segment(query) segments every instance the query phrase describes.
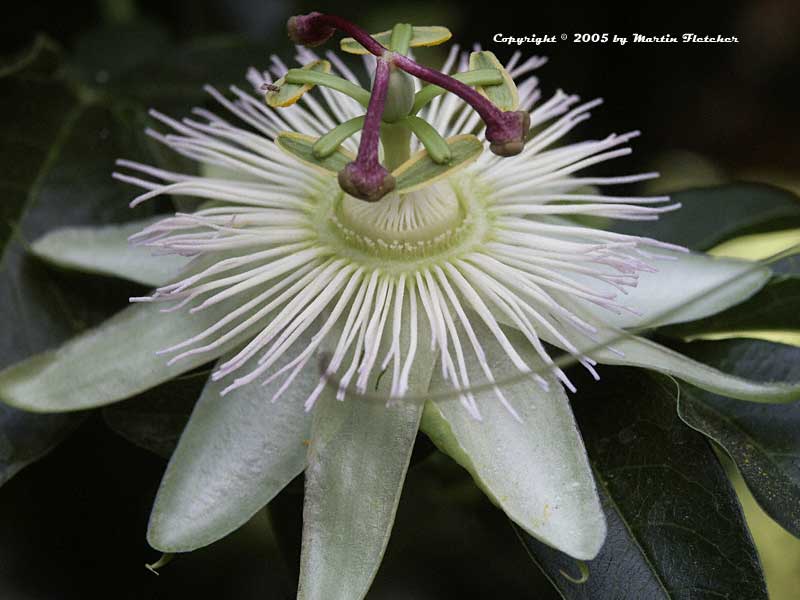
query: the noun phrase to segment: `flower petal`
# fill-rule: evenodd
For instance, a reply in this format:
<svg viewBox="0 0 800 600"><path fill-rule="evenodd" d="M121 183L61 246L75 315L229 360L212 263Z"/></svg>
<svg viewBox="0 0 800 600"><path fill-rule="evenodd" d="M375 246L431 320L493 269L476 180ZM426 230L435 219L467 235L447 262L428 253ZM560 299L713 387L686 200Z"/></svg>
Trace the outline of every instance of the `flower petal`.
<svg viewBox="0 0 800 600"><path fill-rule="evenodd" d="M419 424L423 406L409 403L387 408L381 403L351 399L341 402L334 400L332 391L320 400L315 412L308 468L306 472L306 488L300 582L298 599L355 600L364 597L378 569L389 538Z"/></svg>
<svg viewBox="0 0 800 600"><path fill-rule="evenodd" d="M167 364L169 358L155 353L201 332L220 319L226 313L227 307L218 305L194 314L184 310L167 314L160 312L162 305L157 303L141 303L125 309L99 326L71 339L59 348L35 356L0 372L0 400L14 407L34 412L58 412L80 410L108 404L129 397L214 359L239 344L250 332L245 333L210 353L195 355L171 365Z"/></svg>
<svg viewBox="0 0 800 600"><path fill-rule="evenodd" d="M159 220L157 218L120 225L113 225L98 227L71 227L55 229L37 240L32 247L33 254L45 261L65 268L118 277L149 286L159 286L173 280L184 266L189 262L188 258L176 255L153 255L153 251L146 247L130 245L127 238Z"/></svg>
<svg viewBox="0 0 800 600"><path fill-rule="evenodd" d="M618 315L588 302L587 307L591 313L609 325L622 328L629 328L642 326L651 327L694 320L717 313L746 300L763 287L770 277L770 270L751 262L729 259L721 259L702 254L686 254L659 250L658 254L670 256L675 260L654 260L649 262L658 272L640 274L637 287L628 290L627 295L618 297L620 303L641 314L626 312ZM586 278L583 282L601 292L607 292L609 288L606 284Z"/></svg>
<svg viewBox="0 0 800 600"><path fill-rule="evenodd" d="M336 388L326 387L317 403L312 428L312 441L309 449L304 510L299 599L356 600L364 597L376 573L387 545L417 432L422 411L421 403L403 402L389 407L373 399L351 397L342 402L335 400ZM423 394L427 391L435 360L427 343L420 343L414 366L410 371L409 390L410 394ZM388 393L391 377L388 372L380 381L378 393ZM407 318L401 336L404 347L409 338ZM420 331L419 338L428 342L430 331ZM374 377L367 389L375 389Z"/></svg>
<svg viewBox="0 0 800 600"><path fill-rule="evenodd" d="M728 397L755 402L774 403L788 403L800 399L800 384L789 384L777 382L755 382L725 373L647 339L620 332L604 329L598 335L599 339L607 341L607 346L598 348L596 342L584 343L578 346L587 350L587 354L599 362L604 364L633 366L651 369L683 380L703 389Z"/></svg>
<svg viewBox="0 0 800 600"><path fill-rule="evenodd" d="M496 398L493 390L476 392L475 396L483 421L474 420L459 402L450 398L426 403L421 429L443 450L470 472L476 482L509 517L537 539L578 559L591 559L598 553L605 539L606 523L584 447L563 388L554 376L546 376L549 388L546 392L530 378L501 387L503 394L520 416L518 421ZM485 349L490 366L498 381L518 374L490 333L479 329L477 333ZM509 330L506 334L532 369L545 366L520 334ZM437 370L430 385L433 393L451 389ZM473 356L467 361L470 372L481 372L477 360Z"/></svg>
<svg viewBox="0 0 800 600"><path fill-rule="evenodd" d="M207 383L173 454L159 489L149 523L148 542L155 548L164 552L182 552L194 550L218 540L245 523L306 467L306 447L312 416L304 410L303 402L318 382L313 361L280 398L273 402L272 397L282 384L281 378L262 386L255 383L234 390L223 398L220 393L228 382L220 381Z"/></svg>

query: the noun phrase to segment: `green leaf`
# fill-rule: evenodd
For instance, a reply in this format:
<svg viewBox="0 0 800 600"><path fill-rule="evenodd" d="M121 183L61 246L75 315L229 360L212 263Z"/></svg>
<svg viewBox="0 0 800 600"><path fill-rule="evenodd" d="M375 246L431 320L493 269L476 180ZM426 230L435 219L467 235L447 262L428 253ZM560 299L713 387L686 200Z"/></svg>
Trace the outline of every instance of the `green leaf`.
<svg viewBox="0 0 800 600"><path fill-rule="evenodd" d="M334 152L322 158L317 158L313 149L317 139L311 136L292 132L282 132L276 137L275 142L278 147L287 153L299 159L303 162L313 166L324 172L336 174L355 158L351 153L341 148L337 148Z"/></svg>
<svg viewBox="0 0 800 600"><path fill-rule="evenodd" d="M274 91L268 91L265 95L265 101L271 107L288 107L295 103L307 92L311 90L314 86L308 83L288 83L285 76L273 83L278 89ZM331 63L325 60L317 60L303 66L302 70L312 71L324 73L329 73L331 69Z"/></svg>
<svg viewBox="0 0 800 600"><path fill-rule="evenodd" d="M488 51L477 51L471 53L469 59L469 66L471 70L494 69L502 74L503 80L501 84L486 86L481 86L476 89L502 111L511 111L516 110L519 104L519 95L515 84L510 75L492 52Z"/></svg>
<svg viewBox="0 0 800 600"><path fill-rule="evenodd" d="M483 145L477 137L466 134L451 137L445 140L450 149L451 159L445 163L438 163L429 156L426 150L421 150L413 155L392 173L396 180L396 191L400 193L408 193L448 176L477 160L483 149Z"/></svg>
<svg viewBox="0 0 800 600"><path fill-rule="evenodd" d="M78 45L71 61L69 73L85 84L117 102L136 105L143 108L155 107L166 113L183 114L193 106L208 103L209 97L203 88L207 83L219 89L227 89L234 82L247 91L252 89L244 78L249 67L263 64L266 57L276 50L277 38L268 36L257 43L242 35L219 35L196 38L179 44L172 40L159 26L143 22L118 26L105 26L89 33Z"/></svg>
<svg viewBox="0 0 800 600"><path fill-rule="evenodd" d="M153 388L133 398L105 407L102 412L106 424L119 435L136 445L168 459L172 454L185 427L209 375L207 368L180 376Z"/></svg>
<svg viewBox="0 0 800 600"><path fill-rule="evenodd" d="M447 28L439 26L413 26L411 39L409 46L413 48L440 45L448 40L453 36ZM342 51L352 54L362 55L371 53L349 36L340 40L340 47ZM386 47L390 46L392 35L392 29L374 34L371 34L373 38Z"/></svg>
<svg viewBox="0 0 800 600"><path fill-rule="evenodd" d="M744 302L719 313L701 320L689 322L663 329L664 334L679 337L689 337L719 333L726 333L739 331L770 330L775 331L800 330L800 312L797 308L800 304L800 274L787 274L774 276L756 295ZM777 268L786 270L790 268L788 261L781 261ZM796 257L787 257L792 260Z"/></svg>
<svg viewBox="0 0 800 600"><path fill-rule="evenodd" d="M184 309L169 313L161 312L163 305L158 303L140 303L125 309L96 328L74 338L57 349L37 355L0 372L0 400L12 406L34 412L58 412L80 410L108 404L134 395L214 359L239 344L253 333L253 329L244 332L213 352L191 356L172 365L167 364L169 357L156 354L160 350L170 347L200 333L227 314L229 308L223 303L193 314Z"/></svg>
<svg viewBox="0 0 800 600"><path fill-rule="evenodd" d="M800 537L800 403L776 406L744 403L704 391L693 386L682 384L679 402L679 415L687 424L716 442L732 457L755 498L768 514L793 535ZM681 350L699 360L744 377L755 379L776 379L794 382L800 381L800 347L753 340L740 339L715 342L696 342L680 345Z"/></svg>
<svg viewBox="0 0 800 600"><path fill-rule="evenodd" d="M613 231L654 238L661 241L674 243L696 250L707 250L725 240L741 234L779 228L784 229L800 221L800 201L796 195L786 190L769 185L752 183L737 183L711 187L694 189L672 194L671 199L682 203L682 209L661 215L657 221L616 221L612 227Z"/></svg>
<svg viewBox="0 0 800 600"><path fill-rule="evenodd" d="M301 566L298 600L358 600L364 597L377 571L387 545L423 409L421 404L401 402L388 407L382 402L351 395L341 402L335 399L336 387L326 386L314 409L311 444L309 448L303 523ZM421 343L418 348L409 383L410 394L421 394L427 391L435 359L427 343ZM367 389L387 395L392 375L388 373L376 383L376 377L372 376ZM403 322L399 347L406 348L409 342L409 322ZM427 322L420 319L419 340L430 339ZM378 352L382 357L389 346Z"/></svg>
<svg viewBox="0 0 800 600"><path fill-rule="evenodd" d="M79 36L67 64L70 76L88 85L102 88L116 85L136 69L148 65L156 64L175 49L166 30L156 23L145 21L137 21L103 26L88 31Z"/></svg>
<svg viewBox="0 0 800 600"><path fill-rule="evenodd" d="M283 395L275 402L270 400L283 383L282 377L265 386L255 383L241 387L222 397L219 392L230 382L208 382L172 456L157 495L148 530L148 541L155 548L165 552L186 552L205 546L225 536L245 523L306 467L306 451L312 416L304 410L304 402L318 382L317 365L312 361ZM274 367L279 368L288 362L287 358Z"/></svg>
<svg viewBox="0 0 800 600"><path fill-rule="evenodd" d="M521 419L516 419L491 390L476 393L475 398L483 420L477 422L457 400L451 398L426 403L421 429L446 453L464 467L495 504L526 531L547 544L580 559L590 559L598 553L605 538L606 526L582 441L575 424L567 397L559 381L553 375L545 377L550 389L545 391L533 379L524 379L500 388ZM495 377L499 382L519 372L505 357L502 349L485 327L478 327L475 332L482 344ZM432 393L452 390L437 369L430 384ZM544 367L541 359L531 349L520 354L531 368ZM509 339L516 348L525 349L530 347L521 334L508 330ZM480 373L481 366L471 354L466 360L469 373Z"/></svg>
<svg viewBox="0 0 800 600"><path fill-rule="evenodd" d="M32 253L39 258L61 267L92 273L117 277L150 286L160 286L174 280L179 273L189 262L188 258L176 255L155 255L150 248L130 245L128 237L140 231L158 220L157 218L118 225L109 225L97 227L70 227L53 230L34 242L31 249Z"/></svg>
<svg viewBox="0 0 800 600"><path fill-rule="evenodd" d="M582 584L571 581L580 577L580 564L522 533L522 539L530 554L565 599L622 598L672 599L695 598L768 598L759 560L735 494L720 463L703 437L685 426L675 415L676 385L665 377L654 377L628 369L618 369L598 383L586 381L572 404L597 478L609 526L608 540L596 559L587 562L588 578Z"/></svg>

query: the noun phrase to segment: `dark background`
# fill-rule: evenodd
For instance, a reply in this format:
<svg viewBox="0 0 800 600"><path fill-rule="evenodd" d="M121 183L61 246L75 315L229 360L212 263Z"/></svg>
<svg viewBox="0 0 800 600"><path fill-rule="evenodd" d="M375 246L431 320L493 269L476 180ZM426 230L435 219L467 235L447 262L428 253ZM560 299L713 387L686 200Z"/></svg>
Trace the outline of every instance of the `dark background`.
<svg viewBox="0 0 800 600"><path fill-rule="evenodd" d="M549 55L551 61L539 73L545 93L560 87L587 97L603 96L607 102L595 124L598 128L642 129L646 135L636 145L645 156L670 148L699 151L735 171L750 167L795 170L800 160L797 112L800 58L800 3L793 0L753 0L689 2L649 2L541 1L524 3L433 1L411 0L407 2L368 1L198 0L110 0L89 2L17 2L0 27L0 46L6 53L24 46L36 31L45 31L70 49L75 47L81 35L133 9L136 17L150 20L165 28L173 39L184 40L221 33L239 35L267 46L287 57L291 52L283 27L287 16L312 10L335 12L355 20L367 29L382 30L401 20L447 25L463 47L478 42L502 58L513 51L491 41L495 32L512 35L569 33L570 41L538 46L522 45L524 53ZM694 33L739 37L739 44L626 44L573 44L572 33L617 33L629 37L635 32L649 35Z"/></svg>
<svg viewBox="0 0 800 600"><path fill-rule="evenodd" d="M0 31L0 55L11 55L24 49L40 31L56 40L73 59L72 68L93 84L172 111L187 110L186 98L159 84L172 78L193 91L207 78L223 84L245 58L266 65L269 51L292 57L283 29L287 16L315 9L343 14L373 31L387 29L396 21L447 25L466 48L476 41L505 59L515 49L492 43L492 35L569 34L569 41L540 46L522 45L524 53L548 55L551 61L537 72L546 96L558 88L607 101L580 133L592 135L643 129L627 168L675 165L665 159L680 150L693 152L681 165L689 169L706 160L722 178L756 177L784 183L796 181L800 152L800 120L797 115L800 62L800 3L793 0L673 3L529 2L524 5L494 2L287 2L276 0L132 0L128 2L17 2L6 8ZM165 460L118 437L95 414L58 451L21 473L0 491L0 598L16 600L91 598L293 598L301 482L281 498L272 537L263 518L215 546L176 560L156 577L142 567L159 556L143 542L148 514ZM525 555L509 526L459 470L435 454L411 470L388 554L370 598L549 598L541 577ZM694 33L738 36L739 44L619 45L571 42L573 33L606 33L625 36ZM158 56L159 48L184 48L200 39L228 40L201 62L174 60L174 52ZM137 66L117 77L142 52L151 52L148 71ZM134 43L142 30L155 41L149 48ZM235 40L236 54L227 53L229 40ZM439 51L431 49L420 56L433 59Z"/></svg>

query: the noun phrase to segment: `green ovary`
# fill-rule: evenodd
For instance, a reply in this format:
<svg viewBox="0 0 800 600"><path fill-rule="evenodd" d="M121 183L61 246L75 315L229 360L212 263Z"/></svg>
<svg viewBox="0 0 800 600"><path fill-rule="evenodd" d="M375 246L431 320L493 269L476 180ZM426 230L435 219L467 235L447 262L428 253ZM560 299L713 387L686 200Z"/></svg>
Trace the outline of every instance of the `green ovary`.
<svg viewBox="0 0 800 600"><path fill-rule="evenodd" d="M470 251L481 245L487 237L490 221L483 201L462 178L455 177L406 194L389 194L378 202L368 203L340 193L327 206L316 219L316 227L321 239L336 248L337 255L350 257L366 266L402 271L414 270L428 264L451 259Z"/></svg>

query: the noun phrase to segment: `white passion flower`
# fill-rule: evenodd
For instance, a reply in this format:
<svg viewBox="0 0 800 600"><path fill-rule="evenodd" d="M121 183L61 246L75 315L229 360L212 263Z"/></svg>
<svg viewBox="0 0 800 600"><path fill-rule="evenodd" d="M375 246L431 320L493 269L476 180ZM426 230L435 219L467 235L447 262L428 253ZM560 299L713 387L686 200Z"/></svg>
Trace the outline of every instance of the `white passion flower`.
<svg viewBox="0 0 800 600"><path fill-rule="evenodd" d="M679 207L668 198L606 194L606 187L654 178L654 173L602 176L583 173L587 168L629 154L634 132L576 142L567 140L598 104L559 91L544 101L532 72L546 61L515 54L504 67L491 52L453 49L439 72L411 59L410 48L441 43L451 36L445 28L399 25L374 37L339 17L312 13L289 21L301 68L288 68L275 56L269 72L250 71L248 80L267 99L233 86L229 95L208 87L220 110L195 109L193 116L179 121L154 111L162 130L148 132L157 140L203 167L203 175L183 174L121 159L116 178L144 189L133 205L164 194L189 197L195 208L152 221L132 235L133 250L119 243L137 225L78 232L42 240L38 252L57 254L59 263L83 264L158 287L96 330L0 374L0 395L7 404L38 411L79 410L121 400L213 360L218 361L167 468L150 521L148 539L159 551L184 552L209 544L239 527L302 471L306 481L300 598L363 598L378 567L388 539L414 441L420 428L465 468L504 512L534 537L579 559L594 558L605 539L605 519L565 390L576 391L554 351L579 363L598 380L598 363L631 365L660 371L724 395L753 401L782 401L796 397L798 390L778 384L758 384L729 376L625 330L701 318L752 296L770 276L766 269L739 261L714 259L648 238L629 236L581 224L576 216L647 220ZM337 28L352 36L340 42L344 51L364 55L371 87L331 51L320 57L307 48L327 41Z"/></svg>
<svg viewBox="0 0 800 600"><path fill-rule="evenodd" d="M582 168L631 153L626 145L638 132L564 145L557 145L600 101L579 103L579 97L561 92L534 108L541 95L531 72L545 62L536 56L520 63L520 53L496 72L506 81L519 77L518 107L529 112L532 133L523 150L512 158L484 152L485 136L480 115L454 94L431 99L410 122L393 121L390 141L384 140L382 161L396 165L393 176L374 158L374 164L394 182L378 201L365 201L342 191L335 173L314 164L312 142L333 137L341 146L328 154L344 166L357 151L360 159L370 134L349 126L341 135L336 129L364 119L364 107L355 98L320 87L325 104L306 94L297 104L276 110L236 87L232 101L210 87L208 91L229 114L196 110L196 118L177 121L154 110L151 114L168 129L151 135L182 155L229 172L230 178L186 176L123 160L118 164L141 175L115 174L118 179L146 188L133 205L165 193L209 199L208 206L157 221L132 237L132 243L194 259L184 277L134 301L166 303L170 310L202 311L225 305L224 316L203 331L161 351L173 364L194 355L212 356L245 333L249 342L218 366L211 378L226 381L223 395L244 385L282 381L268 400L275 401L299 377L320 379L304 402L310 410L331 377L341 401L349 391L364 395L374 374L386 371L390 400L409 393L409 378L422 345L434 348L442 377L458 390L462 404L476 420L482 412L470 390L472 383L496 380L475 324L485 327L507 361L523 373L533 371L500 325L517 327L542 363L549 365L565 387L576 390L561 368L555 366L543 340L566 350L597 377L594 360L581 351L579 337L596 344L597 328L570 305L591 304L613 314L640 314L623 300L629 288L636 288L640 274L656 272L661 250L683 250L668 244L575 225L563 217L586 215L646 220L679 206L664 198L607 196L591 186L627 183L652 178L654 173L609 177L577 177ZM441 71L470 72L470 59L494 58L489 52L461 53L454 47ZM332 53L326 55L337 75L360 89L359 79ZM301 47L297 58L306 72L323 62L313 52ZM284 90L270 83L270 73L252 73L248 77L256 89ZM450 159L437 166L424 144L449 151ZM275 57L271 75L291 82L293 74ZM493 394L516 419L519 415L497 385ZM323 347L329 349L323 374L313 359ZM466 355L472 354L479 370L468 369ZM547 390L547 381L535 373L536 384ZM410 79L399 79L399 86L414 85ZM288 355L292 358L278 369L275 365Z"/></svg>

